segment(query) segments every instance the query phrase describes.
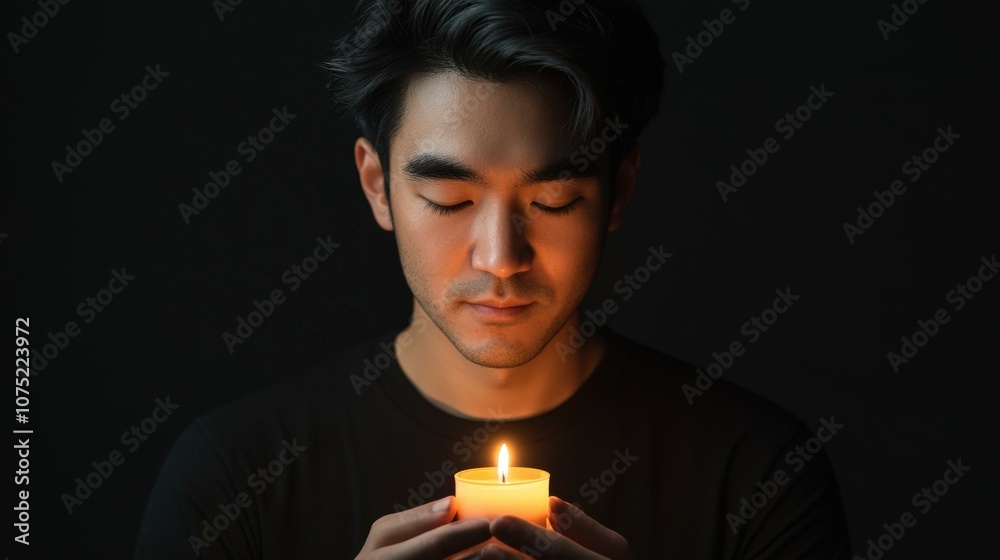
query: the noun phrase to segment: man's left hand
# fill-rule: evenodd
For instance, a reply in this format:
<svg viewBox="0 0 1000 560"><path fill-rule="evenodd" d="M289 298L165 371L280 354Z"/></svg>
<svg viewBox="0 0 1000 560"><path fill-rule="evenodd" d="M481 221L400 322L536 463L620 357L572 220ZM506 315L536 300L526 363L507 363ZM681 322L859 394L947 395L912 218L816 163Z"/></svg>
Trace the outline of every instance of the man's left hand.
<svg viewBox="0 0 1000 560"><path fill-rule="evenodd" d="M627 541L618 533L602 525L571 504L553 496L549 500L548 523L554 530L548 530L517 517L506 515L494 519L489 528L495 538L521 553L515 553L504 547L489 545L481 551L481 559L486 560L501 560L530 558L595 560L599 559L626 560L632 557Z"/></svg>

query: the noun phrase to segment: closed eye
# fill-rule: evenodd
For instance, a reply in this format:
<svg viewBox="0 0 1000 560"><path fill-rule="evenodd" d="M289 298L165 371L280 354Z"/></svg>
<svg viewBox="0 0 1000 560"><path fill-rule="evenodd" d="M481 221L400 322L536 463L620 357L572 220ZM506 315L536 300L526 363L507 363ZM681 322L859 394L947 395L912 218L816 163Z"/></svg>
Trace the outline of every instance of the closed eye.
<svg viewBox="0 0 1000 560"><path fill-rule="evenodd" d="M450 215L457 212L467 205L472 203L471 201L467 201L454 205L448 206L437 204L429 200L425 199L426 207L430 210L441 215Z"/></svg>
<svg viewBox="0 0 1000 560"><path fill-rule="evenodd" d="M577 203L583 198L579 197L565 205L557 207L552 207L541 204L537 202L532 203L534 206L546 213L554 215L562 215L567 214L572 211L577 207Z"/></svg>
<svg viewBox="0 0 1000 560"><path fill-rule="evenodd" d="M424 198L426 208L437 214L444 215L452 215L468 205L472 204L472 200L453 205L441 205ZM552 215L564 215L569 213L578 207L578 203L583 197L578 197L569 203L562 206L556 207L547 206L536 202L531 203L536 207L545 213Z"/></svg>

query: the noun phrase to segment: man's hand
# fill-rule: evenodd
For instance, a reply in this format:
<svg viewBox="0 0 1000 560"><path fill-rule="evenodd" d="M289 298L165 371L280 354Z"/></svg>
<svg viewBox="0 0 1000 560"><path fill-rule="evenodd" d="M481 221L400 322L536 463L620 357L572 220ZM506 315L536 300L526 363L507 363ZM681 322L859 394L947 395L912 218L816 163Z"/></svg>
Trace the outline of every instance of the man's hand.
<svg viewBox="0 0 1000 560"><path fill-rule="evenodd" d="M456 513L453 497L449 497L409 510L384 516L374 522L357 560L383 560L387 559L426 560L439 560L484 542L491 538L489 521L484 517L451 522Z"/></svg>
<svg viewBox="0 0 1000 560"><path fill-rule="evenodd" d="M548 524L555 530L548 530L513 516L500 516L490 524L490 532L500 541L521 553L514 553L503 547L490 544L481 551L482 560L521 560L526 557L539 557L547 559L574 559L593 560L600 559L625 560L631 557L627 541L619 534L605 527L588 516L578 508L553 496L549 500Z"/></svg>

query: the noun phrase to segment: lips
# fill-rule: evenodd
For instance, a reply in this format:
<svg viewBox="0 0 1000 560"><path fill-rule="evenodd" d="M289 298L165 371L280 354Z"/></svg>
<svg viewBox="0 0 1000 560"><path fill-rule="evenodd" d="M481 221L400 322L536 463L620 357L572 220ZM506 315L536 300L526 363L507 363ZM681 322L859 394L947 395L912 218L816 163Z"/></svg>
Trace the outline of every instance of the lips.
<svg viewBox="0 0 1000 560"><path fill-rule="evenodd" d="M497 300L483 300L475 302L466 302L471 310L482 320L488 323L507 322L516 321L526 316L532 307L532 302L524 302L510 299L506 300Z"/></svg>
<svg viewBox="0 0 1000 560"><path fill-rule="evenodd" d="M479 301L467 302L473 305L477 305L501 309L525 306L530 304L530 301L524 302L513 300L485 300L483 301Z"/></svg>

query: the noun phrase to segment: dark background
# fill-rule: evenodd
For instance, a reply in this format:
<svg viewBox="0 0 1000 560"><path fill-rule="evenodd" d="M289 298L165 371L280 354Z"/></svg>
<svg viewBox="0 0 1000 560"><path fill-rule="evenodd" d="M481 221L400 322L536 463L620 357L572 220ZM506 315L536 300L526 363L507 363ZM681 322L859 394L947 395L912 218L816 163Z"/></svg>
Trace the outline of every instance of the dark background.
<svg viewBox="0 0 1000 560"><path fill-rule="evenodd" d="M612 236L594 298L609 296L612 282L641 264L648 247L662 245L675 256L609 321L617 331L702 367L741 335L739 326L771 304L774 289L788 287L801 298L724 376L779 403L813 426L831 414L846 427L826 447L839 479L856 555L908 510L919 520L885 558L966 557L990 539L997 516L991 381L996 372L998 281L990 282L959 312L944 297L998 250L993 192L996 187L996 65L986 46L997 21L995 8L929 0L885 41L875 22L892 14L891 2L752 2L744 13L733 2L645 2L671 69L663 110L643 135L645 161L625 228ZM82 330L31 382L31 549L37 557L129 557L148 492L171 442L194 417L247 392L279 382L339 349L404 322L411 304L392 236L377 228L360 191L352 158L353 127L330 107L318 63L346 24L350 3L244 1L220 21L210 1L182 3L70 2L15 53L4 51L5 172L0 241L5 323L30 316L33 352L72 319ZM237 145L285 106L297 118L187 226L177 208L237 154ZM822 83L834 95L759 171L725 203L714 185L774 133L775 121L798 107ZM59 499L113 450L125 450L126 461L70 516ZM841 226L898 178L909 187L868 231L850 244ZM736 10L736 20L680 74L669 58L725 8ZM952 320L897 373L885 357L941 307ZM278 287L289 298L231 355L221 337ZM962 137L916 183L906 180L899 167L950 125ZM117 127L59 183L50 165L107 116ZM282 272L311 254L317 236L329 236L342 246L294 293L281 280ZM167 396L181 407L132 454L118 438ZM925 516L917 512L910 497L941 477L950 459L973 467ZM122 122L108 106L157 64L170 75ZM87 325L75 311L123 266L136 279ZM39 8L35 2L15 1L3 6L3 29L16 33ZM1 342L13 355L13 332Z"/></svg>

